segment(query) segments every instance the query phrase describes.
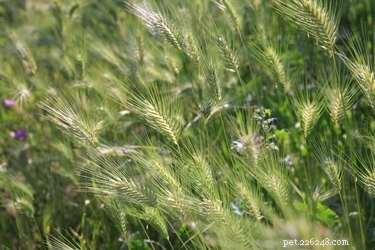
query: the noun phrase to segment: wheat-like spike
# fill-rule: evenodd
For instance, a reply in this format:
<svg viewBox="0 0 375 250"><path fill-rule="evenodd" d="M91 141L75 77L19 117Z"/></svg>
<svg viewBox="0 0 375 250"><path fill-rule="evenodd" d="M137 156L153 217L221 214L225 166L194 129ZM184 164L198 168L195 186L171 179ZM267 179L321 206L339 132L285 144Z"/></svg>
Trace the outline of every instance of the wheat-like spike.
<svg viewBox="0 0 375 250"><path fill-rule="evenodd" d="M156 229L163 238L168 240L169 238L168 229L165 217L161 212L159 207L151 207L147 206L142 209L137 208L133 207L127 208L127 211L130 215L140 219L144 220Z"/></svg>
<svg viewBox="0 0 375 250"><path fill-rule="evenodd" d="M252 177L256 179L259 184L269 193L279 207L285 212L289 205L289 197L290 191L287 174L284 172L284 168L277 160L277 156L273 154L265 154L259 162L258 166L252 168L248 168Z"/></svg>
<svg viewBox="0 0 375 250"><path fill-rule="evenodd" d="M173 211L173 213L177 213L183 221L189 217L197 213L202 213L200 212L199 211L199 201L194 198L187 195L180 190L174 190L164 189L162 194L160 195L160 199L162 200L161 204L165 206L165 209Z"/></svg>
<svg viewBox="0 0 375 250"><path fill-rule="evenodd" d="M358 151L356 153L354 150L354 153L356 161L355 162L359 165L356 165L352 166L353 173L355 177L355 181L360 183L364 190L365 190L369 193L368 194L375 198L375 167L373 163L375 162L375 156L373 152L371 151L367 153L363 154ZM352 163L350 162L350 164L354 164Z"/></svg>
<svg viewBox="0 0 375 250"><path fill-rule="evenodd" d="M284 65L281 60L280 57L276 51L273 47L270 46L265 49L265 54L268 59L269 59L271 67L275 73L278 82L282 84L286 92L290 91L291 85L291 84L286 75Z"/></svg>
<svg viewBox="0 0 375 250"><path fill-rule="evenodd" d="M318 75L318 80L319 84L323 86L325 103L326 103L326 107L332 119L336 124L340 124L344 118L346 113L351 107L356 99L358 88L352 84L353 78L348 75L347 71L343 71L343 66L335 67L337 66L333 66L328 68L320 70L320 75Z"/></svg>
<svg viewBox="0 0 375 250"><path fill-rule="evenodd" d="M370 68L369 66L365 65L361 65L355 64L354 67L355 68L354 70L357 74L357 78L358 78L360 83L362 83L361 87L365 90L363 91L368 91L372 93L374 93L375 89L375 82L374 73Z"/></svg>
<svg viewBox="0 0 375 250"><path fill-rule="evenodd" d="M230 0L221 0L221 3L217 2L216 3L219 8L227 14L233 23L235 31L236 30L240 35L241 31L241 27L239 19L240 19L233 6Z"/></svg>
<svg viewBox="0 0 375 250"><path fill-rule="evenodd" d="M125 90L129 95L128 101L124 103L129 109L135 113L142 119L151 127L157 130L164 135L176 145L178 146L178 136L180 132L181 124L177 119L178 116L176 114L179 110L179 106L177 102L173 105L166 101L166 97L160 94L160 91L153 87L151 89L144 89L142 94L140 89L133 91L125 86Z"/></svg>
<svg viewBox="0 0 375 250"><path fill-rule="evenodd" d="M27 85L26 83L16 83L18 84L14 84L14 85L16 92L14 96L14 100L18 103L21 108L23 107L23 106L29 99L32 94L31 90Z"/></svg>
<svg viewBox="0 0 375 250"><path fill-rule="evenodd" d="M342 174L342 167L337 163L331 160L327 160L329 161L326 161L324 167L323 165L323 170L327 176L330 182L331 182L335 189L335 191L339 193L341 190L342 184L341 186Z"/></svg>
<svg viewBox="0 0 375 250"><path fill-rule="evenodd" d="M210 197L210 198L214 196L214 179L212 173L212 171L208 163L205 158L201 155L196 153L193 153L192 158L193 158L193 162L192 164L188 170L189 176L193 181L193 189L200 193L202 197Z"/></svg>
<svg viewBox="0 0 375 250"><path fill-rule="evenodd" d="M252 168L257 167L259 162L261 158L262 144L261 138L259 135L259 131L255 123L255 119L251 119L255 115L252 113L244 113L238 112L236 115L236 119L232 119L231 123L231 127L233 127L234 132L236 140L232 141L232 145L231 149L235 151L241 155L241 159L244 155L247 162L246 167Z"/></svg>
<svg viewBox="0 0 375 250"><path fill-rule="evenodd" d="M54 123L59 126L60 129L66 133L78 139L78 141L89 142L95 147L99 145L99 141L97 135L103 125L102 121L97 122L92 118L83 110L77 109L78 105L75 106L76 103L74 99L66 96L66 99L60 98L52 98L48 99L43 103L41 105L42 107L48 114L46 118Z"/></svg>
<svg viewBox="0 0 375 250"><path fill-rule="evenodd" d="M246 206L247 213L252 217L253 217L257 220L260 220L264 217L261 215L261 211L259 205L258 207L259 199L255 193L251 190L247 189L242 183L238 183L237 185L237 189L243 201Z"/></svg>
<svg viewBox="0 0 375 250"><path fill-rule="evenodd" d="M357 161L362 165L361 167L357 166L353 169L356 175L356 181L358 180L359 182L363 187L371 196L375 198L375 168L373 164L372 163L374 162L375 158L373 154L374 153L371 153L365 157L360 156L357 152L355 157L359 160Z"/></svg>
<svg viewBox="0 0 375 250"><path fill-rule="evenodd" d="M204 217L204 218L217 221L225 222L227 216L222 206L222 201L218 200L204 199L199 204L202 214Z"/></svg>
<svg viewBox="0 0 375 250"><path fill-rule="evenodd" d="M35 209L33 204L34 196L34 191L31 186L27 185L22 179L19 179L13 175L9 174L4 171L0 173L0 182L2 186L10 194L10 198L7 203L16 209L17 213L23 214L29 217L33 217L35 213ZM4 199L0 204L4 205Z"/></svg>
<svg viewBox="0 0 375 250"><path fill-rule="evenodd" d="M354 79L355 79L363 93L367 99L371 107L375 109L375 83L374 64L372 56L373 52L368 50L366 41L368 39L364 39L365 42L361 41L359 38L354 36L346 45L350 58L341 51L337 53L338 57L343 61L345 65L351 72Z"/></svg>
<svg viewBox="0 0 375 250"><path fill-rule="evenodd" d="M196 141L186 140L180 144L184 145L183 146L182 151L183 154L179 155L180 160L179 169L179 176L181 176L181 181L184 186L196 193L198 197L207 198L217 198L216 180L213 174L213 170L208 159L206 157L207 154L202 152L206 152L205 147L201 144L201 141Z"/></svg>
<svg viewBox="0 0 375 250"><path fill-rule="evenodd" d="M19 195L13 195L16 197L13 197L14 203L16 210L23 214L25 214L30 217L33 217L35 212L35 208L34 208L32 199L26 196L18 194Z"/></svg>
<svg viewBox="0 0 375 250"><path fill-rule="evenodd" d="M222 0L223 3L225 7L225 9L229 14L232 20L236 30L240 33L241 28L240 25L239 17L230 1L228 0Z"/></svg>
<svg viewBox="0 0 375 250"><path fill-rule="evenodd" d="M178 32L176 27L172 25L169 25L163 16L159 15L155 15L154 17L153 24L153 30L157 32L159 34L163 35L166 40L167 41L174 47L179 50L182 51L183 46L182 39L182 35Z"/></svg>
<svg viewBox="0 0 375 250"><path fill-rule="evenodd" d="M375 134L373 132L369 132L368 135L362 137L364 138L362 139L366 147L366 148L370 149L372 153L375 153Z"/></svg>
<svg viewBox="0 0 375 250"><path fill-rule="evenodd" d="M288 19L317 40L318 44L332 56L335 51L335 46L338 29L338 22L336 4L329 1L307 0L292 0L288 1L280 0L272 0L273 3L276 9L284 18Z"/></svg>
<svg viewBox="0 0 375 250"><path fill-rule="evenodd" d="M12 32L11 34L10 32L10 37L14 44L16 48L19 57L22 63L23 68L25 73L29 75L34 75L36 72L38 68L34 58L31 52L17 37L16 33Z"/></svg>
<svg viewBox="0 0 375 250"><path fill-rule="evenodd" d="M335 123L339 123L343 118L345 109L344 104L344 98L342 94L336 89L337 90L333 90L331 96L329 106L330 114Z"/></svg>
<svg viewBox="0 0 375 250"><path fill-rule="evenodd" d="M125 1L125 4L127 11L141 19L150 30L152 33L157 34L161 36L174 47L182 52L184 46L183 37L175 26L170 24L161 14L148 9L149 8L138 6L140 5L134 5Z"/></svg>
<svg viewBox="0 0 375 250"><path fill-rule="evenodd" d="M375 198L375 169L371 168L367 168L363 171L358 171L357 175L359 180L363 186L371 196Z"/></svg>
<svg viewBox="0 0 375 250"><path fill-rule="evenodd" d="M338 158L334 148L326 143L330 141L327 137L323 140L313 137L309 142L308 147L311 152L316 160L318 165L320 166L328 180L332 184L333 188L331 191L327 191L323 194L320 194L319 188L316 192L316 197L319 197L319 199L323 199L337 194L342 190L342 181L344 166L344 162L342 159ZM339 160L333 160L337 158Z"/></svg>
<svg viewBox="0 0 375 250"><path fill-rule="evenodd" d="M247 44L249 47L252 54L258 62L268 70L272 78L275 78L276 81L283 86L286 93L290 92L291 88L291 83L287 74L286 66L282 59L277 45L270 44L264 41L260 41L258 37L255 39L250 39Z"/></svg>
<svg viewBox="0 0 375 250"><path fill-rule="evenodd" d="M0 175L0 180L2 183L6 183L7 188L9 189L11 193L15 196L23 197L23 198L31 201L32 202L34 195L34 191L30 186L25 183L18 181L14 176Z"/></svg>
<svg viewBox="0 0 375 250"><path fill-rule="evenodd" d="M299 107L299 111L301 116L304 133L305 137L307 137L312 129L319 118L321 114L321 106L316 102L307 101L302 103Z"/></svg>
<svg viewBox="0 0 375 250"><path fill-rule="evenodd" d="M251 166L257 166L259 162L261 150L259 145L255 142L256 138L256 136L252 135L250 137L250 141L248 143L248 148L247 152L252 164L254 164ZM249 138L247 139L248 141L249 139Z"/></svg>
<svg viewBox="0 0 375 250"><path fill-rule="evenodd" d="M118 200L112 199L114 200L108 199L103 199L103 202L105 202L110 211L113 215L115 220L118 221L119 226L120 228L121 236L125 241L127 238L127 234L126 217L127 215L125 210L126 208L123 204L123 203Z"/></svg>
<svg viewBox="0 0 375 250"><path fill-rule="evenodd" d="M180 189L180 185L179 183L169 170L160 162L155 160L153 160L149 163L151 163L151 167L153 171L157 173L161 178L160 179L165 182L166 182L166 184L175 190L179 190Z"/></svg>
<svg viewBox="0 0 375 250"><path fill-rule="evenodd" d="M289 189L288 185L285 180L281 176L273 175L271 174L266 177L266 183L267 183L265 187L267 190L275 200L280 207L284 209L288 207L289 203Z"/></svg>
<svg viewBox="0 0 375 250"><path fill-rule="evenodd" d="M195 154L191 157L193 157L195 163L199 168L205 180L209 185L209 186L213 187L214 181L214 180L211 169L208 163L204 157L202 155L198 154Z"/></svg>
<svg viewBox="0 0 375 250"><path fill-rule="evenodd" d="M358 62L353 62L348 59L349 58L344 58L344 61L347 66L351 71L354 77L357 81L362 91L368 100L371 107L375 109L375 78L374 73L368 65L364 63Z"/></svg>
<svg viewBox="0 0 375 250"><path fill-rule="evenodd" d="M200 53L198 49L198 47L194 39L192 34L189 32L186 36L186 43L184 47L184 50L185 54L186 54L191 58L198 67L201 59Z"/></svg>
<svg viewBox="0 0 375 250"><path fill-rule="evenodd" d="M163 238L168 239L169 239L168 228L167 228L165 219L163 215L161 214L159 209L157 208L150 207L146 207L144 213L145 220L146 220L150 223L156 226L156 227L161 234Z"/></svg>
<svg viewBox="0 0 375 250"><path fill-rule="evenodd" d="M239 67L239 66L236 53L233 52L225 41L222 37L219 37L217 40L218 47L223 58L226 64L227 70L238 73Z"/></svg>
<svg viewBox="0 0 375 250"><path fill-rule="evenodd" d="M338 124L341 122L344 117L345 113L347 109L349 97L347 93L346 92L342 93L339 89L332 89L329 94L328 97L328 106L329 112L333 121Z"/></svg>
<svg viewBox="0 0 375 250"><path fill-rule="evenodd" d="M120 210L119 212L118 210L118 217L120 225L122 237L123 236L125 240L127 238L125 238L127 234L126 219L126 214L124 210Z"/></svg>
<svg viewBox="0 0 375 250"><path fill-rule="evenodd" d="M207 71L206 78L209 85L213 91L213 100L215 104L219 102L222 98L222 91L215 67L214 67L213 63L208 63L207 67Z"/></svg>
<svg viewBox="0 0 375 250"><path fill-rule="evenodd" d="M146 185L144 180L139 178L139 179L134 178L134 169L128 168L124 169L123 162L114 160L117 158L103 157L95 158L95 161L89 161L88 166L82 167L82 173L85 174L88 180L81 189L92 192L99 195L108 196L111 198L117 198L121 199L126 198L126 202L132 203L138 205L155 206L157 205L157 200L154 192ZM94 186L91 180L92 178L95 182Z"/></svg>
<svg viewBox="0 0 375 250"><path fill-rule="evenodd" d="M306 138L311 129L313 125L313 121L316 113L317 111L317 107L310 103L307 103L303 105L301 109L301 114L303 125L303 127L305 136Z"/></svg>
<svg viewBox="0 0 375 250"><path fill-rule="evenodd" d="M111 179L113 180L97 180L99 184L104 184L102 185L111 184L106 187L95 188L91 188L99 193L114 195L118 197L126 197L128 202L136 204L155 205L155 200L150 200L150 197L142 191L142 187L138 186L135 181L130 178L121 178L121 180Z"/></svg>
<svg viewBox="0 0 375 250"><path fill-rule="evenodd" d="M256 141L256 134L255 136L252 132L248 132L250 133L246 135L243 135L237 140L233 142L234 144L231 148L238 150L236 151L242 155L246 156L250 164L248 165L251 167L257 166L259 162L260 156L261 151L260 146Z"/></svg>
<svg viewBox="0 0 375 250"><path fill-rule="evenodd" d="M324 7L319 4L316 0L304 0L303 2L302 0L302 5L316 18L322 27L325 32L327 36L328 48L333 48L333 47L335 43L337 31L337 25L333 19Z"/></svg>
<svg viewBox="0 0 375 250"><path fill-rule="evenodd" d="M166 55L165 54L164 59L166 63L170 68L174 75L177 76L180 74L180 67L177 61L176 62L173 58Z"/></svg>
<svg viewBox="0 0 375 250"><path fill-rule="evenodd" d="M170 120L170 118L163 114L160 109L156 106L153 105L149 102L145 101L144 106L145 118L155 122L154 128L159 129L172 140L174 144L178 145L177 136L178 133L173 122L173 121Z"/></svg>
<svg viewBox="0 0 375 250"><path fill-rule="evenodd" d="M229 223L223 223L216 227L215 226L215 231L218 236L218 240L223 249L258 249L255 242L254 231L254 226L250 223L246 222L239 217L231 217Z"/></svg>
<svg viewBox="0 0 375 250"><path fill-rule="evenodd" d="M133 5L129 3L125 3L127 10L134 15L141 19L148 28L153 34L157 34L165 39L171 45L178 50L182 52L190 58L198 67L200 60L200 54L198 48L194 39L191 33L187 31L187 35L185 37L182 33L175 25L169 23L169 22L164 16L159 13L153 11L148 8L137 5Z"/></svg>

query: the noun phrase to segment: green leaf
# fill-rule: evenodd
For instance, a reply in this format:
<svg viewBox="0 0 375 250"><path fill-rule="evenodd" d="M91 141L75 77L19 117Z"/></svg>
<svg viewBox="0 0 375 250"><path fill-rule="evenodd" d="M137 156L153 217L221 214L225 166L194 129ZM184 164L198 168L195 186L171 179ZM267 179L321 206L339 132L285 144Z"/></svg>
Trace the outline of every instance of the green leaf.
<svg viewBox="0 0 375 250"><path fill-rule="evenodd" d="M319 202L319 203L316 204L316 208L315 215L316 219L321 222L327 226L331 227L335 225L335 224L339 222L339 219L337 215L334 211L323 204ZM304 203L300 202L296 202L295 201L294 206L299 212L308 213L309 209L309 207Z"/></svg>
<svg viewBox="0 0 375 250"><path fill-rule="evenodd" d="M276 138L279 142L280 141L284 139L288 138L289 135L288 132L287 132L284 130L276 130L275 133Z"/></svg>

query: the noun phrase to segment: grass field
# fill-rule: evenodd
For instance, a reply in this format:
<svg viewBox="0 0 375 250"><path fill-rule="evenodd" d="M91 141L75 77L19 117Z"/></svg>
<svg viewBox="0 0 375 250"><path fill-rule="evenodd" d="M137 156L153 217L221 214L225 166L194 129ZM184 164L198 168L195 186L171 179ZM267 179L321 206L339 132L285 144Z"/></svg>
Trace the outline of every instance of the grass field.
<svg viewBox="0 0 375 250"><path fill-rule="evenodd" d="M375 1L369 0L189 0L184 1L168 0L0 0L0 249L375 249L375 119Z"/></svg>

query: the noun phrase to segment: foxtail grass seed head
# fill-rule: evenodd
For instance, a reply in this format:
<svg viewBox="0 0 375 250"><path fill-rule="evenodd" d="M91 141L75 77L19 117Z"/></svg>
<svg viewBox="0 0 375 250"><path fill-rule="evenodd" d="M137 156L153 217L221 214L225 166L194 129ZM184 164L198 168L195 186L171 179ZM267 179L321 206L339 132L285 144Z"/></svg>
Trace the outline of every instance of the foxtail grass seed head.
<svg viewBox="0 0 375 250"><path fill-rule="evenodd" d="M329 108L330 114L332 118L335 123L338 123L343 119L345 110L344 104L345 104L344 98L342 94L337 90L333 90L330 96Z"/></svg>
<svg viewBox="0 0 375 250"><path fill-rule="evenodd" d="M310 36L314 38L319 46L323 49L326 50L331 57L333 56L336 50L336 40L338 32L338 21L339 23L337 3L333 3L329 1L303 0L293 0L289 1L277 0L271 0L277 12L279 12L282 17L290 21L306 32Z"/></svg>
<svg viewBox="0 0 375 250"><path fill-rule="evenodd" d="M305 137L307 137L318 120L321 114L321 106L316 102L303 102L299 107L301 117L302 125Z"/></svg>
<svg viewBox="0 0 375 250"><path fill-rule="evenodd" d="M323 165L323 170L326 174L330 182L331 182L335 189L335 191L339 193L341 191L342 179L342 170L339 164L331 160L327 160L325 163L324 167Z"/></svg>
<svg viewBox="0 0 375 250"><path fill-rule="evenodd" d="M247 213L252 217L257 218L255 219L260 220L264 217L261 214L260 208L259 208L258 204L259 200L257 196L255 194L254 196L254 191L252 190L247 189L244 185L240 184L237 184L237 188L244 205L246 206L246 208L245 212Z"/></svg>
<svg viewBox="0 0 375 250"><path fill-rule="evenodd" d="M178 50L182 51L184 46L182 41L183 37L179 31L175 26L170 24L161 14L151 10L146 7L143 7L139 5L135 5L125 2L126 7L128 11L142 20L150 30L154 34L160 35L162 37L169 43Z"/></svg>
<svg viewBox="0 0 375 250"><path fill-rule="evenodd" d="M286 71L285 73L285 68L279 56L273 47L268 47L267 49L266 47L265 54L268 59L269 59L271 66L273 69L276 75L278 82L282 84L286 92L290 92L289 91L291 87L291 84L287 78Z"/></svg>
<svg viewBox="0 0 375 250"><path fill-rule="evenodd" d="M225 38L219 37L217 40L217 44L223 59L225 61L226 65L226 69L229 71L238 73L239 67L239 66L236 53L232 51L232 50L228 45L224 39Z"/></svg>
<svg viewBox="0 0 375 250"><path fill-rule="evenodd" d="M233 6L230 0L221 0L220 2L216 2L217 6L223 11L227 14L233 24L234 29L240 34L241 34L241 26L240 19Z"/></svg>
<svg viewBox="0 0 375 250"><path fill-rule="evenodd" d="M375 80L374 73L369 67L369 66L362 64L353 64L352 66L352 70L355 75L362 90L369 102L372 107L375 107Z"/></svg>

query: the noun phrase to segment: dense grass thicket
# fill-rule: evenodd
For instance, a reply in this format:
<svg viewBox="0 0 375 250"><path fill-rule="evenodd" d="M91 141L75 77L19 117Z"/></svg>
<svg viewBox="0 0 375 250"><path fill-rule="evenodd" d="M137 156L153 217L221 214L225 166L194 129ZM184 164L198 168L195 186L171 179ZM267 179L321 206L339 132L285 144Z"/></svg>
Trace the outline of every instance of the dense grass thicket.
<svg viewBox="0 0 375 250"><path fill-rule="evenodd" d="M0 249L284 249L286 241L303 242L305 246L286 246L291 249L374 249L375 245L375 75L375 0L133 0L2 0L0 4L0 224ZM342 245L331 245L333 240Z"/></svg>

